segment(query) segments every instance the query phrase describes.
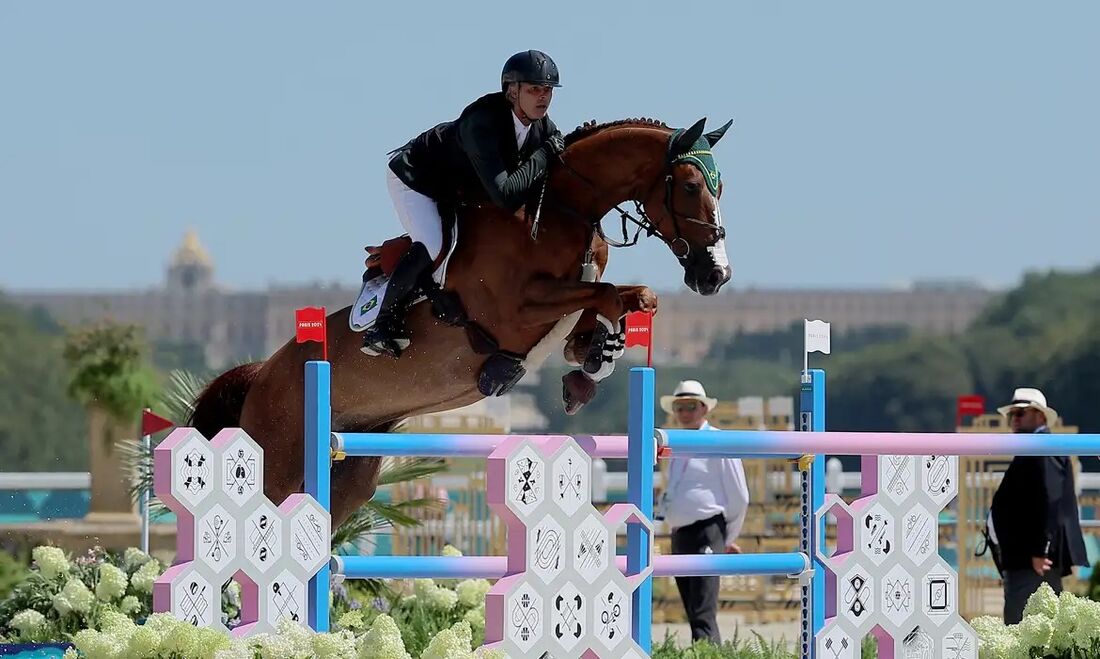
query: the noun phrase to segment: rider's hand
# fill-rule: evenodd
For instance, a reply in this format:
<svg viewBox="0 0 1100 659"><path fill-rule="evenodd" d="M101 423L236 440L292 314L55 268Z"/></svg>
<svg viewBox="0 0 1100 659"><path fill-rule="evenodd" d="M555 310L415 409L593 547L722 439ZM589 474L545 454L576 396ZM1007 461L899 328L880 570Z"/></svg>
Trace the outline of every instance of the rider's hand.
<svg viewBox="0 0 1100 659"><path fill-rule="evenodd" d="M550 155L560 155L565 149L564 136L558 131L550 135L545 142L545 147Z"/></svg>

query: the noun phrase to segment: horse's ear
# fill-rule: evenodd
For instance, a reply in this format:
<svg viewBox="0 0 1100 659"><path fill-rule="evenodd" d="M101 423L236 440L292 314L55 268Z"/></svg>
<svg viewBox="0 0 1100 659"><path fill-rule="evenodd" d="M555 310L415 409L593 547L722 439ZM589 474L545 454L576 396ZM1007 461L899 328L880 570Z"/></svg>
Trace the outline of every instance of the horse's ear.
<svg viewBox="0 0 1100 659"><path fill-rule="evenodd" d="M676 153L682 153L689 151L699 139L702 136L705 125L706 119L705 117L699 120L678 137L676 144Z"/></svg>
<svg viewBox="0 0 1100 659"><path fill-rule="evenodd" d="M705 134L705 138L712 148L714 147L733 123L732 119L720 128Z"/></svg>

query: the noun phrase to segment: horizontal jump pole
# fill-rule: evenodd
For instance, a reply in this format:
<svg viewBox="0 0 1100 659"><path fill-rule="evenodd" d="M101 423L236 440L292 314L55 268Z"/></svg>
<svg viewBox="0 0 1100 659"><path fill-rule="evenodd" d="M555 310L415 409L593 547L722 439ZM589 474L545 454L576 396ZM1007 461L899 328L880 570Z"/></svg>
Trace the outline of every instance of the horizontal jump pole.
<svg viewBox="0 0 1100 659"><path fill-rule="evenodd" d="M332 432L330 440L330 447L334 453L352 457L378 456L383 457L454 457L487 458L508 435L504 434L490 435L459 434L377 433L346 433ZM595 458L628 458L628 438L624 435L573 435L579 446Z"/></svg>
<svg viewBox="0 0 1100 659"><path fill-rule="evenodd" d="M363 556L341 555L331 557L330 566L333 573L349 579L401 579L424 578L455 579L480 578L496 580L508 575L507 556ZM805 554L797 552L788 553L667 555L655 556L653 576L669 577L679 576L785 575L795 577L810 569L810 561ZM627 569L627 556L616 556L617 565L624 574Z"/></svg>
<svg viewBox="0 0 1100 659"><path fill-rule="evenodd" d="M507 557L501 556L377 556L333 555L330 561L330 567L333 573L351 579L400 579L423 578L448 578L459 579L472 578L499 579L507 574Z"/></svg>
<svg viewBox="0 0 1100 659"><path fill-rule="evenodd" d="M766 575L777 575L798 576L812 567L806 554L798 552L781 553L659 555L654 557L654 576L664 577ZM615 556L621 571L626 572L626 556Z"/></svg>
<svg viewBox="0 0 1100 659"><path fill-rule="evenodd" d="M1061 456L1100 455L1100 434L945 433L831 432L761 431L728 430L712 431L658 429L659 442L668 448L671 456L712 457L748 457L795 458L806 454L857 455L952 455L961 456L994 455Z"/></svg>

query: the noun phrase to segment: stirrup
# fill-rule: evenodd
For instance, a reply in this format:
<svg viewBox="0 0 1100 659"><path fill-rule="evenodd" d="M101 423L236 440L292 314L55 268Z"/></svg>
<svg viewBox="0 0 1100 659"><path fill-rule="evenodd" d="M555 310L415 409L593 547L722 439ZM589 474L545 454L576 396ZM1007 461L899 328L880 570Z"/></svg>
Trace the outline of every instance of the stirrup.
<svg viewBox="0 0 1100 659"><path fill-rule="evenodd" d="M377 356L386 355L396 359L400 357L401 353L412 343L409 338L395 338L385 337L372 339L365 332L363 345L360 349L363 353L369 356Z"/></svg>
<svg viewBox="0 0 1100 659"><path fill-rule="evenodd" d="M402 352L411 344L411 340L404 330L403 323L397 323L390 319L378 318L374 325L363 333L363 344L360 350L369 356L387 355L393 358L399 358Z"/></svg>

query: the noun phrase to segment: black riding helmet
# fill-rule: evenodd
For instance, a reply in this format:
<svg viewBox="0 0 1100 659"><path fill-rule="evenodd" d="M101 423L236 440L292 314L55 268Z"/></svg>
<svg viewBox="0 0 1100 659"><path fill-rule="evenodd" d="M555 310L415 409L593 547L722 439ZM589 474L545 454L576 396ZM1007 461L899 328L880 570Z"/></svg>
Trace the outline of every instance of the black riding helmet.
<svg viewBox="0 0 1100 659"><path fill-rule="evenodd" d="M502 91L506 90L510 83L525 83L555 87L560 87L560 80L557 66L549 56L539 50L529 50L514 54L508 59L504 66L501 77Z"/></svg>

